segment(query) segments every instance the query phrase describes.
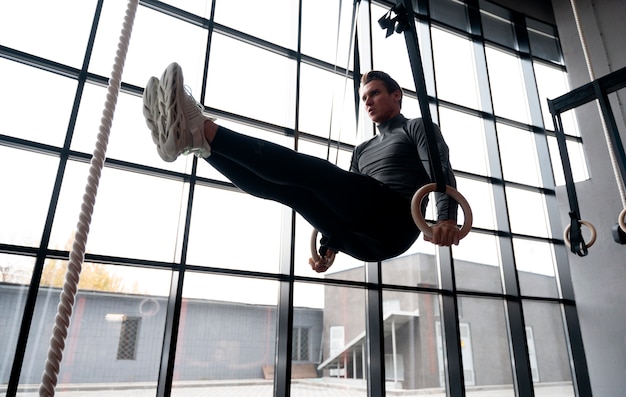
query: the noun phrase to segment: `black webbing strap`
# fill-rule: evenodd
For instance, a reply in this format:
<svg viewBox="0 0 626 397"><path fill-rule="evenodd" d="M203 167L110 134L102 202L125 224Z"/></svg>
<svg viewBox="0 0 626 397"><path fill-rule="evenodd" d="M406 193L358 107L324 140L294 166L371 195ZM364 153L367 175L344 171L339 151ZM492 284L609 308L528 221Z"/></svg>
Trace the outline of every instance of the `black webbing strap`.
<svg viewBox="0 0 626 397"><path fill-rule="evenodd" d="M567 149L565 137L562 127L562 122L560 113L555 110L553 101L548 98L548 105L551 113L554 126L563 169L570 210L569 214L570 218L569 239L571 252L581 256L586 256L588 253L587 247L582 235L581 228L579 207L569 156Z"/></svg>
<svg viewBox="0 0 626 397"><path fill-rule="evenodd" d="M411 65L412 74L415 86L424 126L429 156L430 171L431 179L436 185L436 191L445 193L447 187L438 150L436 134L430 111L429 102L420 51L414 16L413 11L412 0L397 0L396 6L393 7L388 14L379 20L379 24L383 27L382 20L392 12L396 14L395 26L386 26L387 30L387 37L392 34L392 28L397 33L404 33L405 40Z"/></svg>

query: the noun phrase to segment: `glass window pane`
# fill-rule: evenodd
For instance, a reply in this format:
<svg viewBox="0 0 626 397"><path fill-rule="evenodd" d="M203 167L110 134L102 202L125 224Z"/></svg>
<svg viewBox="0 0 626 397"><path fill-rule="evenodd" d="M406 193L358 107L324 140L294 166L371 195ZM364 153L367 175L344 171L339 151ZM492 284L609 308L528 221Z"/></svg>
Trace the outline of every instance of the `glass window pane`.
<svg viewBox="0 0 626 397"><path fill-rule="evenodd" d="M461 290L490 292L495 293L502 293L502 287L499 248L496 236L477 233L469 233L458 245L452 247L454 258L454 264L457 288Z"/></svg>
<svg viewBox="0 0 626 397"><path fill-rule="evenodd" d="M523 306L530 365L533 378L535 396L540 397L558 396L569 397L575 396L570 369L570 361L562 318L561 308L557 304L529 301L524 301Z"/></svg>
<svg viewBox="0 0 626 397"><path fill-rule="evenodd" d="M353 145L357 144L357 135L354 91L353 86L353 80L344 76L338 75L307 65L302 65L301 69L300 90L300 99L299 103L300 109L299 127L300 131L328 139L338 140Z"/></svg>
<svg viewBox="0 0 626 397"><path fill-rule="evenodd" d="M325 285L324 290L323 332L321 341L322 351L317 369L323 378L330 379L337 386L327 389L315 387L315 396L331 396L341 390L345 391L345 387L350 387L351 391L355 397L367 395L366 385L367 367L366 344L365 291L357 288L340 287ZM299 388L297 384L292 383L292 396L305 396L304 390ZM300 294L298 283L294 292L294 296ZM342 278L345 280L350 279L348 273ZM298 394L293 393L298 390Z"/></svg>
<svg viewBox="0 0 626 397"><path fill-rule="evenodd" d="M2 45L77 68L81 68L97 2L93 0L67 0L60 2L52 2L45 0L37 0L25 2L1 2L0 7L0 37L2 37ZM27 79L15 79L23 84ZM44 33L36 35L35 30ZM54 89L49 92L55 93Z"/></svg>
<svg viewBox="0 0 626 397"><path fill-rule="evenodd" d="M526 23L528 28L528 32L531 50L533 56L542 58L546 60L561 64L563 61L558 41L555 28L551 26L530 18L526 18Z"/></svg>
<svg viewBox="0 0 626 397"><path fill-rule="evenodd" d="M186 396L189 390L186 386L193 382L206 394L235 394L247 395L272 396L273 388L272 380L263 376L274 366L276 350L276 339L278 282L274 281L206 274L189 272L184 281L180 323L176 352L175 371L176 375L172 391L172 396ZM234 384L216 384L215 380L226 381L240 381L241 387ZM248 380L258 381L258 385L249 385ZM301 313L294 311L294 323Z"/></svg>
<svg viewBox="0 0 626 397"><path fill-rule="evenodd" d="M429 0L429 8L430 14L433 19L444 23L465 31L469 31L469 24L466 5L456 0Z"/></svg>
<svg viewBox="0 0 626 397"><path fill-rule="evenodd" d="M363 341L362 334L365 330L362 310L365 310L362 290L332 287L320 284L294 283L294 344L300 352L309 348L309 358L303 360L300 354L300 360L292 363L291 395L295 397L304 397L310 395L328 397L344 392L346 387L351 387L350 395L365 396L366 381L363 376ZM339 377L339 373L350 374L348 379ZM332 302L326 298L327 293L331 295ZM355 336L354 332L362 332Z"/></svg>
<svg viewBox="0 0 626 397"><path fill-rule="evenodd" d="M28 286L34 265L35 259L31 257L5 254L0 254L0 308L3 320L0 324L0 333L3 337L0 340L0 378L3 385L7 384L11 370L11 366L14 358L28 292Z"/></svg>
<svg viewBox="0 0 626 397"><path fill-rule="evenodd" d="M188 186L180 182L123 171L105 167L102 172L88 238L87 252L92 253L140 258L170 262L177 261L176 252L181 249L178 240L181 236L183 225L181 216L185 215ZM88 164L69 162L66 170L49 246L56 249L68 249L71 245L78 221L87 182Z"/></svg>
<svg viewBox="0 0 626 397"><path fill-rule="evenodd" d="M505 187L511 232L515 233L543 237L550 237L548 232L545 202L544 198L542 194L525 190L509 187Z"/></svg>
<svg viewBox="0 0 626 397"><path fill-rule="evenodd" d="M494 214L493 189L491 184L470 179L457 177L457 190L465 197L469 204L473 215L473 227L485 228L494 230L496 226ZM464 222L465 216L460 205L457 212L458 216L458 223L461 224Z"/></svg>
<svg viewBox="0 0 626 397"><path fill-rule="evenodd" d="M585 154L583 145L579 142L568 140L567 139L566 144L572 175L575 183L586 180L590 178ZM565 185L564 171L561 157L556 137L548 136L548 143L555 179L555 183L557 186L561 186Z"/></svg>
<svg viewBox="0 0 626 397"><path fill-rule="evenodd" d="M267 0L262 2L255 0L241 0L236 2L228 0L218 0L215 7L215 22L228 27L291 49L296 49L297 45L298 31L297 25L298 23L299 7L298 3L290 0ZM262 23L259 23L259 16L262 16Z"/></svg>
<svg viewBox="0 0 626 397"><path fill-rule="evenodd" d="M391 285L435 287L439 286L437 260L435 255L427 253L406 253L403 255L384 261L382 268L383 283ZM431 243L424 243L433 246ZM418 240L423 240L421 236Z"/></svg>
<svg viewBox="0 0 626 397"><path fill-rule="evenodd" d="M542 186L540 176L534 134L532 131L523 130L503 124L497 122L498 145L499 143L502 170L504 179L509 181L526 184L534 186Z"/></svg>
<svg viewBox="0 0 626 397"><path fill-rule="evenodd" d="M387 396L395 396L400 391L407 396L412 390L415 395L420 395L419 390L441 390L441 395L445 395L446 386L445 377L445 363L442 346L442 338L439 300L437 296L432 294L419 294L394 291L383 291L383 325L384 329L385 369Z"/></svg>
<svg viewBox="0 0 626 397"><path fill-rule="evenodd" d="M0 147L0 184L5 187L4 194L0 195L0 242L35 247L39 246L51 199L53 186L58 167L58 158L3 146ZM16 167L17 163L23 166Z"/></svg>
<svg viewBox="0 0 626 397"><path fill-rule="evenodd" d="M392 76L398 83L402 87L415 91L415 86L412 75L411 66L404 36L400 34L395 33L388 37L385 37L386 31L379 28L378 23L372 24L372 43L373 69L384 71ZM371 13L373 20L377 20L389 11L388 7L383 8L375 4L371 4ZM427 52L421 41L420 44L420 49L425 70L427 67L425 59ZM403 101L404 108L407 108Z"/></svg>
<svg viewBox="0 0 626 397"><path fill-rule="evenodd" d="M334 0L302 0L301 48L302 53L319 59L342 68L347 68L352 50L348 47L354 42L350 36L353 3L349 2L338 2ZM339 11L341 16L341 20L337 19ZM342 6L341 10L338 9L338 5Z"/></svg>
<svg viewBox="0 0 626 397"><path fill-rule="evenodd" d="M2 111L0 119L0 133L5 135L61 147L64 143L77 86L76 81L65 77L43 71L39 69L25 66L19 63L0 58L0 68L4 71L0 75L0 84L3 94L0 98L0 107ZM36 107L36 120L45 121L45 126L38 124L33 118Z"/></svg>
<svg viewBox="0 0 626 397"><path fill-rule="evenodd" d="M507 118L524 123L530 124L528 101L527 94L525 89L521 67L520 59L515 56L496 49L491 47L485 47L490 85L494 110L495 115Z"/></svg>
<svg viewBox="0 0 626 397"><path fill-rule="evenodd" d="M465 386L492 386L494 394L498 396L515 396L513 384L510 351L504 306L502 300L462 297L458 299L459 315L460 340Z"/></svg>
<svg viewBox="0 0 626 397"><path fill-rule="evenodd" d="M295 80L296 67L295 61L215 33L212 40L212 45L207 86L208 94L204 104L221 110L286 127L293 127L294 123L295 104ZM249 59L254 59L254 73L250 73Z"/></svg>
<svg viewBox="0 0 626 397"><path fill-rule="evenodd" d="M554 257L553 246L546 242L529 240L518 238L513 238L513 244L516 267L518 271L519 282L522 295L530 296L553 297L558 297L557 282L555 275L555 261Z"/></svg>
<svg viewBox="0 0 626 397"><path fill-rule="evenodd" d="M88 384L109 384L122 387L135 385L140 382L154 394L156 390L166 313L167 298L163 297L169 289L169 271L149 269L124 269L120 274L116 265L92 264L85 263L81 276L81 282L86 287L78 289L63 352L63 359L58 376L58 389ZM20 378L20 386L40 383L48 350L60 294L61 281L49 286L42 284L39 290L24 363ZM135 275L135 283L130 285L117 284L131 270ZM45 264L44 275L56 268L60 261L52 260Z"/></svg>
<svg viewBox="0 0 626 397"><path fill-rule="evenodd" d="M569 87L566 74L564 71L536 61L533 63L544 123L546 129L554 130L555 128L550 111L548 107L548 99L553 100L558 97L565 94L569 91ZM580 136L573 111L561 113L562 128L566 134L571 135Z"/></svg>
<svg viewBox="0 0 626 397"><path fill-rule="evenodd" d="M282 206L275 202L261 199L247 194L202 186L196 186L195 190L187 258L188 263L201 266L251 270L265 272L277 272L279 268L281 227L282 227Z"/></svg>
<svg viewBox="0 0 626 397"><path fill-rule="evenodd" d="M184 21L140 5L133 24L132 36L124 66L123 81L132 84L143 87L150 76L160 77L167 65L175 61L183 67L185 78L185 83L199 99L208 33L206 29L196 26ZM127 2L104 2L103 13L99 24L93 53L89 66L90 72L109 77L113 67L120 35L125 15Z"/></svg>
<svg viewBox="0 0 626 397"><path fill-rule="evenodd" d="M484 120L469 114L455 111L441 106L439 109L440 124L440 128L446 142L450 150L450 159L453 169L488 176L489 174L485 141Z"/></svg>
<svg viewBox="0 0 626 397"><path fill-rule="evenodd" d="M431 30L436 81L438 98L474 109L480 109L478 97L477 77L472 42L462 37L433 27Z"/></svg>
<svg viewBox="0 0 626 397"><path fill-rule="evenodd" d="M483 35L486 39L497 43L512 49L516 49L517 46L514 28L509 16L509 11L492 3L482 0L480 0L481 15L481 19L483 31Z"/></svg>

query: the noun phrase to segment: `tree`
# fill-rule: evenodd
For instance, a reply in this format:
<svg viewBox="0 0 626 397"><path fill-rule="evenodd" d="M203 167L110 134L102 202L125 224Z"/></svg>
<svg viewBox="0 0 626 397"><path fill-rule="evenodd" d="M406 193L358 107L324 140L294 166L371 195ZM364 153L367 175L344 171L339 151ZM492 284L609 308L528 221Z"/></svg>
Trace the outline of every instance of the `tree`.
<svg viewBox="0 0 626 397"><path fill-rule="evenodd" d="M119 292L122 286L123 280L121 276L115 274L108 269L106 265L94 263L89 263L83 262L80 274L78 288L81 289L116 292ZM69 261L59 260L50 260L44 267L40 283L43 286L62 287L64 283ZM74 238L74 232L64 248L70 251L73 244Z"/></svg>
<svg viewBox="0 0 626 397"><path fill-rule="evenodd" d="M103 264L89 263L83 263L79 280L78 288L82 289L104 291L119 292L122 285L122 277L114 274ZM67 271L68 261L51 260L44 268L42 275L40 284L43 286L62 287L65 279L65 275Z"/></svg>

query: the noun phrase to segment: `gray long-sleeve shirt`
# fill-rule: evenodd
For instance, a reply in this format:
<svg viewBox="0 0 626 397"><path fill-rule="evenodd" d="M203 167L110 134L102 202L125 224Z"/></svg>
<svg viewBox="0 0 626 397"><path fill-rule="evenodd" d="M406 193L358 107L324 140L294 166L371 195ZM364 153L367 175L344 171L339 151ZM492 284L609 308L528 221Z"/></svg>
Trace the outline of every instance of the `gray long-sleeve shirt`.
<svg viewBox="0 0 626 397"><path fill-rule="evenodd" d="M408 119L401 114L378 126L379 134L357 146L353 152L350 171L370 176L406 197L410 200L414 194L419 188L432 181L430 174L430 166L424 125L421 118ZM438 149L446 184L456 188L456 181L449 160L449 150L438 127L435 125ZM435 195L437 211L437 220L457 219L457 203L447 195L436 191ZM428 202L424 199L423 206Z"/></svg>

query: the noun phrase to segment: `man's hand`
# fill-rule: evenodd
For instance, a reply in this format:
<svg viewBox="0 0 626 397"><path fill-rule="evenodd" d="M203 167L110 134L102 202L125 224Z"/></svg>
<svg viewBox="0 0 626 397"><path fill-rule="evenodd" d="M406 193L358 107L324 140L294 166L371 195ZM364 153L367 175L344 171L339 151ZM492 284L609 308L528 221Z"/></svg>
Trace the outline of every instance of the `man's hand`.
<svg viewBox="0 0 626 397"><path fill-rule="evenodd" d="M309 258L309 263L314 271L321 273L327 271L335 257L336 252L331 249L327 249L325 256L320 257L319 261L314 261L314 258Z"/></svg>
<svg viewBox="0 0 626 397"><path fill-rule="evenodd" d="M445 220L439 222L431 227L432 233L433 233L432 237L424 236L424 240L432 243L437 245L444 246L458 245L459 241L459 229L456 224L456 220Z"/></svg>

